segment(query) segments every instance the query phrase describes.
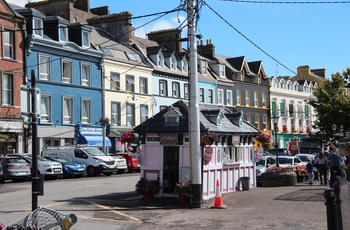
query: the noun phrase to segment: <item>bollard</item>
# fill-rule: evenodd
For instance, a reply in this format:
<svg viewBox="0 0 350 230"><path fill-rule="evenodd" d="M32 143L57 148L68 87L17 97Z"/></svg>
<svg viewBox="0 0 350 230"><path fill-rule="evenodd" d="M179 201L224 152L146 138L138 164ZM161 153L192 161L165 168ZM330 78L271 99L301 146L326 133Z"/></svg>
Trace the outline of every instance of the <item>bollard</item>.
<svg viewBox="0 0 350 230"><path fill-rule="evenodd" d="M333 189L329 188L324 191L324 197L326 200L325 205L326 205L327 223L327 230L335 230L336 228L335 229L334 211L334 200L335 198L333 193Z"/></svg>
<svg viewBox="0 0 350 230"><path fill-rule="evenodd" d="M339 179L336 179L336 181L333 185L333 193L335 198L334 199L334 208L335 228L333 229L338 230L343 230L342 222L341 205L342 202L340 198L340 183Z"/></svg>

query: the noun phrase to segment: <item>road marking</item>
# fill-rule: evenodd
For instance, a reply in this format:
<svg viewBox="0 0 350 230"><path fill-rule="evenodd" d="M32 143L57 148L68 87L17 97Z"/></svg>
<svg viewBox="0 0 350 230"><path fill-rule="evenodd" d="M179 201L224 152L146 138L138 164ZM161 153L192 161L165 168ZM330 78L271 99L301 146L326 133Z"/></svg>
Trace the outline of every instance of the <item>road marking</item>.
<svg viewBox="0 0 350 230"><path fill-rule="evenodd" d="M143 221L137 218L126 214L122 212L120 212L110 208L110 207L98 204L94 202L86 200L82 200L86 202L94 205L105 210L107 210L111 212L127 218L133 221L134 222L139 223L143 223ZM97 219L99 219L98 217ZM102 217L101 219L103 219Z"/></svg>

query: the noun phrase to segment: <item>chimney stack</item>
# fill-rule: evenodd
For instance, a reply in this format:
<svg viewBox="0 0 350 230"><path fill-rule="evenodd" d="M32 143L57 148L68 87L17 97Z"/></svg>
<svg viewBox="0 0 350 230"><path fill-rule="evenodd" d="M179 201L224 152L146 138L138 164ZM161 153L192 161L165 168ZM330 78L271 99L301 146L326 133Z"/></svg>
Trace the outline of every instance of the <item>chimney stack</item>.
<svg viewBox="0 0 350 230"><path fill-rule="evenodd" d="M181 30L176 28L172 29L171 29L156 31L148 33L147 36L149 40L156 41L161 47L164 43L165 44L171 49L174 50L179 53L179 52L183 52L182 48L182 44L180 40L181 38Z"/></svg>
<svg viewBox="0 0 350 230"><path fill-rule="evenodd" d="M203 41L201 40L199 41L199 45L197 47L198 54L199 54L212 60L215 55L215 47L212 43L212 40L210 39L206 41L206 45L203 45Z"/></svg>

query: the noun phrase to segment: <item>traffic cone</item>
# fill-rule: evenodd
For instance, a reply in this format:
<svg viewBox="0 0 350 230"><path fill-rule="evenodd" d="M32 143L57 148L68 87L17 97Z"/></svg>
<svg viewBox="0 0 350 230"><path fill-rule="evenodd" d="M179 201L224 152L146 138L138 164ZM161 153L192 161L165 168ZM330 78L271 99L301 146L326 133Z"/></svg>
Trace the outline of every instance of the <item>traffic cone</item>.
<svg viewBox="0 0 350 230"><path fill-rule="evenodd" d="M226 208L226 207L223 203L220 191L220 187L219 180L217 180L216 187L216 195L215 199L214 206L211 207L214 208L222 209Z"/></svg>

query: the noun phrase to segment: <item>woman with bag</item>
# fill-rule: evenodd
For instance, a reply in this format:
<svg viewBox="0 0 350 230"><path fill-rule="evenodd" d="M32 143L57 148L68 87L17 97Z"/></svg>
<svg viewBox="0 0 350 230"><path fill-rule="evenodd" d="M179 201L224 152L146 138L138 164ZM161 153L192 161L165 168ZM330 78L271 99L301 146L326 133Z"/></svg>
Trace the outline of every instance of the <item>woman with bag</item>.
<svg viewBox="0 0 350 230"><path fill-rule="evenodd" d="M316 157L316 162L315 162L317 166L319 172L320 182L321 185L327 185L328 176L326 175L328 174L327 165L328 160L324 152L321 152L317 158Z"/></svg>

